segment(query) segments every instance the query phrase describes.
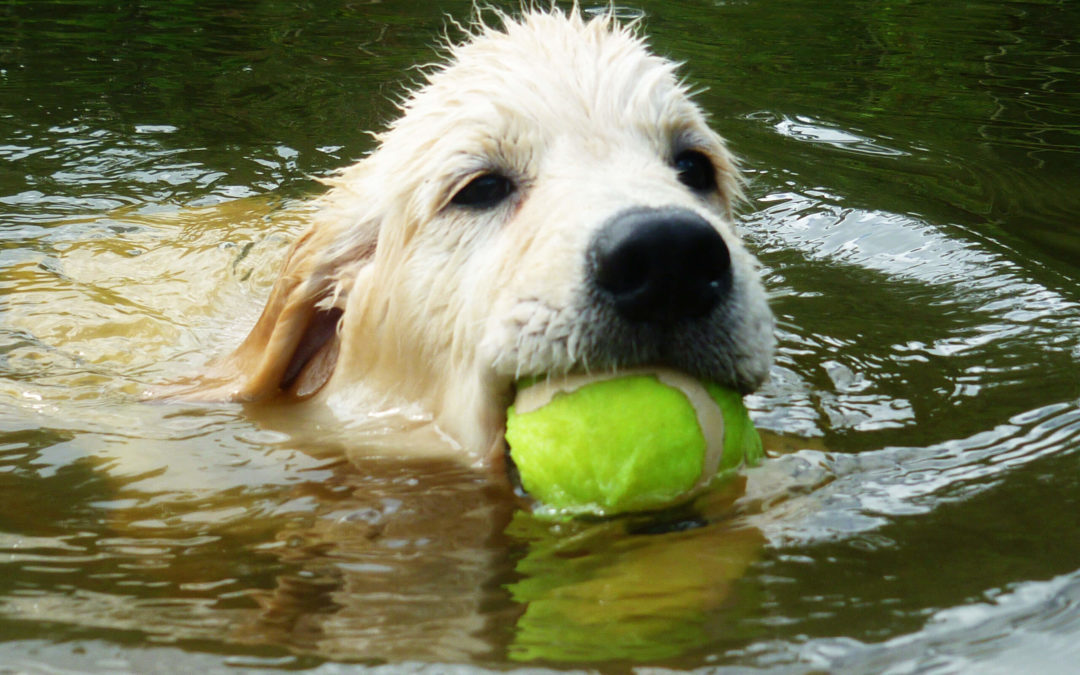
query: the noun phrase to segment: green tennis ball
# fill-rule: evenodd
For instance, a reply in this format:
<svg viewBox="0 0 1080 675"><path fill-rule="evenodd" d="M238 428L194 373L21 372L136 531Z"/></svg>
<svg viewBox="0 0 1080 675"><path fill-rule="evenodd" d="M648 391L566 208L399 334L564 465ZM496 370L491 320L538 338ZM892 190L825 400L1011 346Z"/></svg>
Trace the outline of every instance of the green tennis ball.
<svg viewBox="0 0 1080 675"><path fill-rule="evenodd" d="M708 486L717 476L731 473L745 462L755 463L763 456L760 439L737 392L709 383L701 383L680 372L660 371L626 373L605 378L574 376L519 387L517 399L508 412L506 437L523 489L540 502L539 511L550 515L573 514L606 515L663 508L680 502Z"/></svg>

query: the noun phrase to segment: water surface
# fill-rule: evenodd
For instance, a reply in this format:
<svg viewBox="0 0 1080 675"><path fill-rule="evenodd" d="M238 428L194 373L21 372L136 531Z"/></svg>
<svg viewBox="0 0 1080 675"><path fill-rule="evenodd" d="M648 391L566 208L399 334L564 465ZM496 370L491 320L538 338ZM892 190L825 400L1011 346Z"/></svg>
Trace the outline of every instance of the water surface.
<svg viewBox="0 0 1080 675"><path fill-rule="evenodd" d="M333 670L343 662L376 668L423 662L464 670L525 666L625 670L639 664L710 670L728 667L841 672L1068 672L1079 656L1080 602L1080 196L1080 9L1070 2L644 2L623 12L640 13L657 51L683 61L716 125L741 157L750 182L741 230L761 259L779 322L780 352L768 386L746 401L775 456L740 482L666 518L552 525L533 520L481 475L448 463L381 460L345 464L332 444L294 438L239 405L146 405L137 396L152 384L187 375L240 338L257 315L287 243L304 223L304 200L321 190L315 179L362 156L419 63L430 61L446 16L467 17L468 2L61 2L9 1L0 14L0 662L14 669L147 672L236 667Z"/></svg>

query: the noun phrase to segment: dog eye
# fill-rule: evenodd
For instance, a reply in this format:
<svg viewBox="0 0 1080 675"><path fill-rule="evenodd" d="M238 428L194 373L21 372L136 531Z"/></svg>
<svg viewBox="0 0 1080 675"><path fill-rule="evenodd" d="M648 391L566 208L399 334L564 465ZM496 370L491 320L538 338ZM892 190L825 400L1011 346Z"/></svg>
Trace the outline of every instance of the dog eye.
<svg viewBox="0 0 1080 675"><path fill-rule="evenodd" d="M457 205L481 209L493 207L502 201L514 191L514 184L506 177L496 173L488 173L477 176L462 188L451 198L451 202Z"/></svg>
<svg viewBox="0 0 1080 675"><path fill-rule="evenodd" d="M715 169L710 159L700 151L689 150L680 153L675 157L674 166L678 173L679 180L688 187L696 191L703 191L712 190L717 187Z"/></svg>

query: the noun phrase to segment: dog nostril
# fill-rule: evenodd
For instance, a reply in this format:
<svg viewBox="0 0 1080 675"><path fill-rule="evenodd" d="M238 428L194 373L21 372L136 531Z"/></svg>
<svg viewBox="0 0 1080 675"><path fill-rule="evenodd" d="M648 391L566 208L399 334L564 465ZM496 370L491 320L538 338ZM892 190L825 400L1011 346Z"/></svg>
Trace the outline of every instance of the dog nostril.
<svg viewBox="0 0 1080 675"><path fill-rule="evenodd" d="M731 286L730 253L719 233L705 220L691 211L679 209L641 209L620 214L602 228L589 247L590 272L595 286L611 299L617 311L628 320L668 323L702 316L713 310Z"/></svg>

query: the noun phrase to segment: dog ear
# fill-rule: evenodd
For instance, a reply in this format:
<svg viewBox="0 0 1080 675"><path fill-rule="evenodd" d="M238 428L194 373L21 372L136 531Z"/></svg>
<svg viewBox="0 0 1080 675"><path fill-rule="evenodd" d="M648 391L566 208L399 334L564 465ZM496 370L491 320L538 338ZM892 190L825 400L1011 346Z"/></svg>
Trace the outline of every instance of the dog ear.
<svg viewBox="0 0 1080 675"><path fill-rule="evenodd" d="M275 284L262 314L246 338L231 355L211 368L192 393L199 399L255 401L281 396L305 398L317 393L333 373L339 349L338 327L344 315L344 305L357 273L373 259L378 234L376 226L352 226L347 233L325 221L309 229L290 247L283 270Z"/></svg>

